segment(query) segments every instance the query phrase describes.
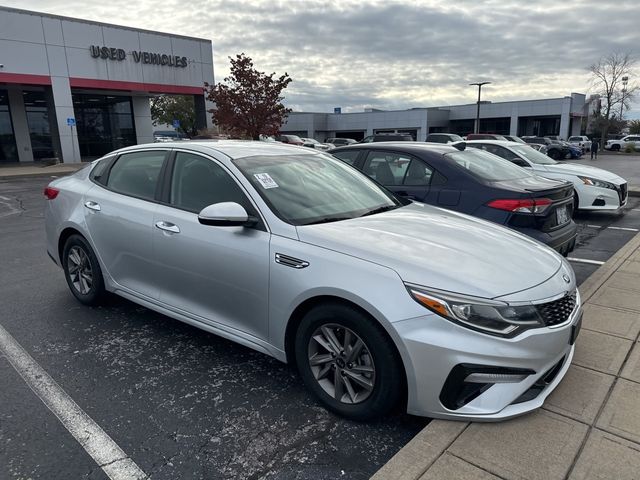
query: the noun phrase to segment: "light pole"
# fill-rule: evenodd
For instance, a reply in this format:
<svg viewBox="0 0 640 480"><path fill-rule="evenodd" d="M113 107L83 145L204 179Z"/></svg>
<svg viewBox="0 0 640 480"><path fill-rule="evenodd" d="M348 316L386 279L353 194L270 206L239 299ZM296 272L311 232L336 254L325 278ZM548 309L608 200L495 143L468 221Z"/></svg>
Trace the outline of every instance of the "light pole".
<svg viewBox="0 0 640 480"><path fill-rule="evenodd" d="M620 113L620 121L622 121L623 112L624 104L624 99L629 78L627 77L629 76L623 76L621 80L623 85L622 90L622 95Z"/></svg>
<svg viewBox="0 0 640 480"><path fill-rule="evenodd" d="M492 82L479 82L475 83L471 83L468 85L473 86L478 86L478 96L477 105L476 120L475 124L474 133L479 133L480 111L481 87L484 85L490 84Z"/></svg>

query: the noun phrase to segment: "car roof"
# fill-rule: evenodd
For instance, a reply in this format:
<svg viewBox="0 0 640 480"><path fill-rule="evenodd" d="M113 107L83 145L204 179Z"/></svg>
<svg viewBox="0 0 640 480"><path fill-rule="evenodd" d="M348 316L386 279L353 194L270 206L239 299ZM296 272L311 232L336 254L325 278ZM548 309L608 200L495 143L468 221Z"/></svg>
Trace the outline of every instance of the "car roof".
<svg viewBox="0 0 640 480"><path fill-rule="evenodd" d="M387 147L393 147L394 150L408 153L429 151L442 154L460 151L448 144L425 142L405 142L407 141L391 142L383 142L361 143L338 147L334 150L347 151L345 150L364 149L377 149Z"/></svg>
<svg viewBox="0 0 640 480"><path fill-rule="evenodd" d="M478 140L469 140L465 141L465 143L470 144L489 144L502 146L509 147L516 145L523 145L522 143L518 142L498 140L487 139L485 140L480 139Z"/></svg>
<svg viewBox="0 0 640 480"><path fill-rule="evenodd" d="M186 141L143 144L124 148L116 151L121 153L146 149L170 148L173 147L183 150L191 150L195 152L208 153L215 151L223 154L233 159L252 156L304 155L321 155L324 153L319 151L305 147L289 145L278 142L246 141L245 140L190 140Z"/></svg>

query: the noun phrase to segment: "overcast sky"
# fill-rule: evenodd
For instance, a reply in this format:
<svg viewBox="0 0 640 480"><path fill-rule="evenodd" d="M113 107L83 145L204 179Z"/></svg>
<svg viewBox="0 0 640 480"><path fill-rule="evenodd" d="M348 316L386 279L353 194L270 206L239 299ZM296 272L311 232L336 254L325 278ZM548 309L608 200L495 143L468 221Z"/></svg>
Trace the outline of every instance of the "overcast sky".
<svg viewBox="0 0 640 480"><path fill-rule="evenodd" d="M228 57L244 51L259 69L267 72L288 73L294 80L286 91L286 103L295 110L327 112L339 105L345 111L361 111L366 107L396 109L476 102L476 90L467 83L479 81L492 81L483 91L483 99L494 101L564 96L574 92L588 93L589 78L586 67L603 55L617 50L640 55L640 10L638 0L456 0L391 1L313 0L268 1L256 0L100 0L0 0L8 6L211 39L214 50L215 79L220 82L228 73ZM640 106L637 102L628 117L640 118Z"/></svg>

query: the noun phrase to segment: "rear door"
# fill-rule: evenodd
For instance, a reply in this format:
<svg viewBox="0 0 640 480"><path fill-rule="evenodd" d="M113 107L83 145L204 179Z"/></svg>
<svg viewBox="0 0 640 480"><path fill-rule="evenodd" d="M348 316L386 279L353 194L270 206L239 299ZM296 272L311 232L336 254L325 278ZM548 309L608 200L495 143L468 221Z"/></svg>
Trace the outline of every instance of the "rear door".
<svg viewBox="0 0 640 480"><path fill-rule="evenodd" d="M120 155L108 171L98 177L93 178L95 185L86 193L83 200L86 224L92 241L107 273L121 286L131 291L154 299L158 299L158 268L154 258L152 243L152 228L159 190L158 183L169 150L155 149L146 151L137 151Z"/></svg>
<svg viewBox="0 0 640 480"><path fill-rule="evenodd" d="M395 193L413 200L422 201L428 194L434 169L423 161L409 154L384 150L369 150L362 164L362 171L371 178Z"/></svg>

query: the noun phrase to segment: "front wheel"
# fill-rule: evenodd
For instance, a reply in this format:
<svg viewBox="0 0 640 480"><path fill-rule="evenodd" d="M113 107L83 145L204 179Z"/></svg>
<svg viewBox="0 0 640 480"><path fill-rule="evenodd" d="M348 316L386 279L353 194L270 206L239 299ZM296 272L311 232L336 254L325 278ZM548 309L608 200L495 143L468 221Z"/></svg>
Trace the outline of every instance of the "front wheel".
<svg viewBox="0 0 640 480"><path fill-rule="evenodd" d="M578 214L579 206L579 199L577 193L574 192L573 206L573 210L572 215L574 217Z"/></svg>
<svg viewBox="0 0 640 480"><path fill-rule="evenodd" d="M621 145L615 144L611 146L611 151L619 151L621 147L619 146Z"/></svg>
<svg viewBox="0 0 640 480"><path fill-rule="evenodd" d="M560 152L558 150L554 149L550 150L549 150L547 154L548 156L555 160L559 160L561 156Z"/></svg>
<svg viewBox="0 0 640 480"><path fill-rule="evenodd" d="M98 305L106 295L102 273L96 256L86 239L79 235L72 235L67 240L64 246L62 258L62 263L67 283L71 291L78 301L86 305Z"/></svg>
<svg viewBox="0 0 640 480"><path fill-rule="evenodd" d="M391 340L380 326L367 315L352 307L340 304L327 304L316 307L305 315L298 329L295 344L295 355L298 369L305 384L328 409L347 418L355 420L365 420L381 416L390 411L399 401L403 392L404 372L399 357Z"/></svg>

